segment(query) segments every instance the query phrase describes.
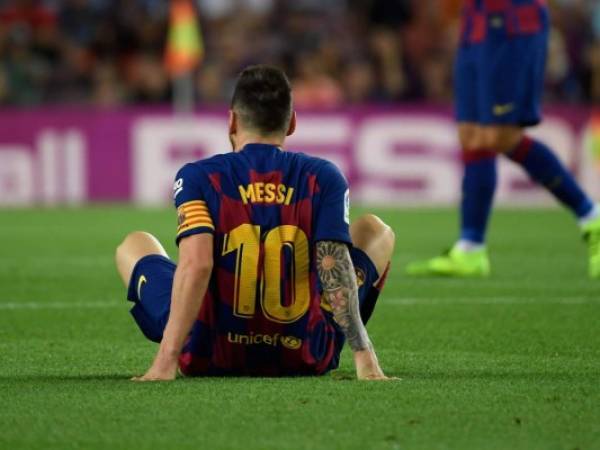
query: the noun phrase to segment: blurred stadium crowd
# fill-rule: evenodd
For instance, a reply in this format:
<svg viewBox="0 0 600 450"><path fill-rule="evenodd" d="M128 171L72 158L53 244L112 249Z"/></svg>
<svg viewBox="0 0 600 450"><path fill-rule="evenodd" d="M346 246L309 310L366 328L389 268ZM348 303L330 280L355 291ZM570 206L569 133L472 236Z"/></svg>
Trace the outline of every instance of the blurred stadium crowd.
<svg viewBox="0 0 600 450"><path fill-rule="evenodd" d="M445 102L452 97L452 63L457 40L457 22L461 0L197 0L206 48L204 61L195 78L199 99L204 104L220 103L228 99L238 70L249 63L268 62L282 65L293 78L297 104L307 107L329 107L362 102L426 101ZM70 104L113 105L166 102L170 99L170 83L162 63L168 19L168 1L162 0L0 0L0 105ZM596 0L556 0L551 2L553 23L547 78L547 97L554 101L587 103L600 102L600 2Z"/></svg>

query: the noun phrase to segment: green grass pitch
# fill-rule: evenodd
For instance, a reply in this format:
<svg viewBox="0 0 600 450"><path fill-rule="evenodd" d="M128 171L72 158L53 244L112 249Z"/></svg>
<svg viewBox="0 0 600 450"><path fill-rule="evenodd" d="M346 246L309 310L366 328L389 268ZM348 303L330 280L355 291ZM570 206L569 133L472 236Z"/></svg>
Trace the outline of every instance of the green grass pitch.
<svg viewBox="0 0 600 450"><path fill-rule="evenodd" d="M242 450L323 449L553 449L600 449L600 283L585 278L585 248L570 217L559 210L496 211L489 240L494 274L489 280L407 279L401 271L409 260L434 255L455 237L456 217L452 210L377 210L395 229L398 238L391 276L369 328L385 372L403 379L394 383L355 382L349 353L344 354L341 368L333 375L308 379L182 379L170 384L134 384L128 377L142 373L152 360L156 346L145 341L128 314L128 305L113 265L113 248L128 231L142 228L156 234L174 255L173 236L176 218L171 210L138 210L117 205L90 209L0 210L0 449L238 449Z"/></svg>

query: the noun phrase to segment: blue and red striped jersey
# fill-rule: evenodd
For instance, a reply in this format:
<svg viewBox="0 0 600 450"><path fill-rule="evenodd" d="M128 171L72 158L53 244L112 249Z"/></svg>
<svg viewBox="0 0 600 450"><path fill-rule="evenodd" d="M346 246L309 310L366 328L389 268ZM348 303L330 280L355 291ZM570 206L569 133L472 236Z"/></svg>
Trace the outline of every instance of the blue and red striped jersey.
<svg viewBox="0 0 600 450"><path fill-rule="evenodd" d="M349 232L349 191L345 178L332 163L300 153L287 152L271 145L249 144L239 152L220 155L186 165L178 172L174 188L175 204L178 210L177 242L187 236L198 233L214 233L214 266L209 288L199 315L180 359L181 371L187 375L219 374L260 375L264 376L321 374L337 364L339 356L336 348L340 335L326 306L321 304L320 285L315 265L315 243L321 239L351 243Z"/></svg>
<svg viewBox="0 0 600 450"><path fill-rule="evenodd" d="M533 34L545 31L549 25L549 15L546 0L464 0L461 21L461 39L463 43L480 43L489 38L493 31L501 30L503 36L509 37Z"/></svg>

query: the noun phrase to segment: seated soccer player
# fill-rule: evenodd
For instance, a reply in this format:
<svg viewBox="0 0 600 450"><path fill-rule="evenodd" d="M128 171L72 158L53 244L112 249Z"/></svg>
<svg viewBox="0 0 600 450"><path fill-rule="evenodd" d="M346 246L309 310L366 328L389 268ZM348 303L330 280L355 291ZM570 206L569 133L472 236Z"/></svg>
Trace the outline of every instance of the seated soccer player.
<svg viewBox="0 0 600 450"><path fill-rule="evenodd" d="M337 367L344 341L352 348L358 379L385 380L365 327L385 281L394 244L394 233L378 217L367 215L349 224L349 192L346 180L332 163L303 154L283 151L285 137L294 132L296 121L289 82L284 73L270 66L254 66L242 71L230 105L230 138L234 151L185 165L177 174L174 189L174 200L178 215L177 243L180 250L177 267L156 239L148 233L134 232L127 236L116 252L117 269L128 288L128 299L134 303L131 313L144 335L160 345L152 366L139 380L173 380L178 369L186 376L230 375L275 376L320 375Z"/></svg>
<svg viewBox="0 0 600 450"><path fill-rule="evenodd" d="M546 2L539 0L465 0L462 18L462 34L455 67L455 92L459 137L463 148L464 174L462 186L461 221L460 238L448 253L429 260L410 264L406 270L413 275L440 275L470 277L484 277L489 275L491 270L485 246L485 237L497 181L496 164L497 154L503 155L523 168L533 181L544 187L576 217L584 237L588 244L590 278L600 278L600 210L581 188L574 178L546 144L526 135L524 128L538 124L541 120L540 105L542 96L549 29L549 14Z"/></svg>

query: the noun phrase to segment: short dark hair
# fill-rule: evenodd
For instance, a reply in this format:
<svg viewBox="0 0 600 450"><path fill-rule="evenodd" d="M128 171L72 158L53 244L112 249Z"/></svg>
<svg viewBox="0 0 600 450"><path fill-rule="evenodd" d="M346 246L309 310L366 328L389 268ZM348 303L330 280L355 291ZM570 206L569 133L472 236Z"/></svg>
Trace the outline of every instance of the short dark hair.
<svg viewBox="0 0 600 450"><path fill-rule="evenodd" d="M292 115L292 98L290 82L284 72L276 67L265 65L257 65L249 67L242 71L237 81L231 103L231 108L238 116L243 125L262 134L272 134L287 131Z"/></svg>

